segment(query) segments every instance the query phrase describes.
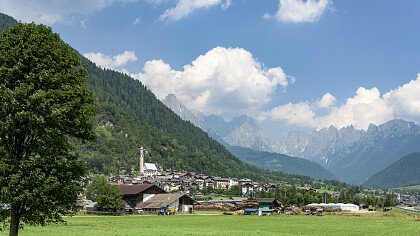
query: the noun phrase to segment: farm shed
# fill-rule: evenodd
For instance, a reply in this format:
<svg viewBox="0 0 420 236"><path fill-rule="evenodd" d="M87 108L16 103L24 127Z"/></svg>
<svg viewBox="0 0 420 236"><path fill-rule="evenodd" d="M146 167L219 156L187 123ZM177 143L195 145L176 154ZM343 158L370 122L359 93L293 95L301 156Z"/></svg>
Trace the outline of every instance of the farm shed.
<svg viewBox="0 0 420 236"><path fill-rule="evenodd" d="M359 211L359 206L353 204L337 203L314 203L306 205L313 208L332 209L340 209L343 211L350 211L352 212Z"/></svg>
<svg viewBox="0 0 420 236"><path fill-rule="evenodd" d="M262 210L271 210L277 208L281 208L282 206L282 204L274 198L257 198L256 201L259 205L259 209Z"/></svg>
<svg viewBox="0 0 420 236"><path fill-rule="evenodd" d="M166 193L164 190L157 186L153 184L137 184L135 185L122 185L118 186L122 194L124 209L127 212L135 212L137 208L138 209L139 209L138 205L143 202L146 201L157 194L162 194Z"/></svg>
<svg viewBox="0 0 420 236"><path fill-rule="evenodd" d="M157 194L152 197L146 201L139 204L138 207L142 209L146 212L159 212L160 209L164 208L169 209L173 209L177 212L191 212L194 210L194 206L195 200L191 198L191 197L184 193L167 193L165 194Z"/></svg>

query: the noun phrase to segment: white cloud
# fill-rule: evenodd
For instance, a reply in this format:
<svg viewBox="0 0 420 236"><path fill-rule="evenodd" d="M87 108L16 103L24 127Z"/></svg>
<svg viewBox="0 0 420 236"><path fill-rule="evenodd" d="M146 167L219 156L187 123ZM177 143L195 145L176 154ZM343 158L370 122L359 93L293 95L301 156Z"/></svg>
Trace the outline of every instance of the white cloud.
<svg viewBox="0 0 420 236"><path fill-rule="evenodd" d="M336 101L336 99L332 94L328 93L325 93L318 102L317 105L320 108L328 108L334 105Z"/></svg>
<svg viewBox="0 0 420 236"><path fill-rule="evenodd" d="M331 107L331 110L325 115L317 115L317 108L321 107L319 101L316 106L312 106L307 102L302 102L294 104L288 104L274 108L264 116L274 120L284 120L291 124L298 125L303 127L322 128L332 126L340 128L352 125L357 129L362 129L366 130L371 123L377 125L381 124L399 116L388 102L385 96L381 96L381 94L377 88L368 89L361 87L357 89L355 96L347 99L341 106ZM323 98L331 96L328 95L324 95Z"/></svg>
<svg viewBox="0 0 420 236"><path fill-rule="evenodd" d="M164 20L171 19L169 20L177 21L189 15L195 11L200 9L213 7L218 6L220 5L222 9L227 9L231 4L231 0L177 0L176 6L172 8L165 10L165 12L158 18L163 21ZM162 1L156 1L159 3Z"/></svg>
<svg viewBox="0 0 420 236"><path fill-rule="evenodd" d="M332 125L338 128L340 128L352 125L357 129L364 129L366 130L371 123L377 125L384 123L394 118L393 110L389 107L377 88L367 89L360 87L356 92L355 96L347 99L345 103L341 106L333 108L329 115L318 117L314 120L317 128L327 127Z"/></svg>
<svg viewBox="0 0 420 236"><path fill-rule="evenodd" d="M352 125L356 128L366 130L370 123L378 125L397 118L420 123L420 74L418 74L416 79L405 84L382 95L377 88L368 89L361 87L357 89L355 96L347 99L343 105L335 106L335 98L329 93L324 94L320 100L315 104L311 106L309 102L290 103L276 107L267 112L261 113L259 119L285 120L290 124L298 125L303 127L322 128L332 126L340 128ZM321 108L330 108L327 114L321 116L317 111Z"/></svg>
<svg viewBox="0 0 420 236"><path fill-rule="evenodd" d="M279 67L271 68L264 68L262 64L254 58L250 52L240 48L229 48L217 47L200 56L190 64L184 66L182 71L173 70L172 67L161 60L155 60L146 62L142 73L133 75L132 76L140 80L145 84L155 93L158 98L163 99L167 94L171 93L175 94L188 108L205 113L219 114L227 112L243 112L249 114L256 111L263 105L269 102L276 88L281 87L286 88L289 83L293 82L293 78L285 74L283 70Z"/></svg>
<svg viewBox="0 0 420 236"><path fill-rule="evenodd" d="M274 120L286 120L290 124L301 126L313 127L315 126L314 122L316 114L310 107L307 103L303 102L295 103L296 104L291 103L273 108L269 113L262 115L267 116Z"/></svg>
<svg viewBox="0 0 420 236"><path fill-rule="evenodd" d="M279 8L275 15L264 14L263 18L268 19L273 18L279 21L284 22L294 22L298 23L305 22L314 22L318 21L320 17L324 14L324 12L328 10L332 3L333 2L330 0L280 0L279 3Z"/></svg>
<svg viewBox="0 0 420 236"><path fill-rule="evenodd" d="M124 51L124 52L114 56L109 56L102 53L94 53L96 52L84 53L83 56L84 56L101 67L115 70L124 71L124 67L128 62L137 60L137 58L134 51Z"/></svg>
<svg viewBox="0 0 420 236"><path fill-rule="evenodd" d="M413 80L406 84L388 92L388 93L384 94L384 98L389 106L393 108L394 111L398 118L416 121L420 123L420 74L418 74L416 80Z"/></svg>
<svg viewBox="0 0 420 236"><path fill-rule="evenodd" d="M67 21L76 15L85 14L89 14L104 8L116 2L122 2L120 3L130 2L136 0L44 0L40 1L36 0L0 0L0 12L13 16L15 18L24 22L30 22L34 21L38 23L42 23L50 25L60 22L64 22Z"/></svg>

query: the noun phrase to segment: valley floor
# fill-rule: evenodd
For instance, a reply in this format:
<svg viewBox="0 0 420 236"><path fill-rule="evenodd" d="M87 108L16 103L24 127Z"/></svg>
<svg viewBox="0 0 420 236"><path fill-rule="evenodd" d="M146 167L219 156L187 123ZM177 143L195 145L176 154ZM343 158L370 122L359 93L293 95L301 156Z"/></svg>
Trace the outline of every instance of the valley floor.
<svg viewBox="0 0 420 236"><path fill-rule="evenodd" d="M227 235L231 236L238 235L242 236L249 235L420 235L420 215L403 213L396 211L385 213L381 212L365 214L350 215L340 214L335 215L313 216L300 215L296 216L279 215L271 216L246 216L204 215L199 213L191 215L159 216L78 216L66 218L67 224L51 225L44 227L26 227L20 231L20 235L68 236L73 235L120 235ZM4 231L1 235L6 235Z"/></svg>

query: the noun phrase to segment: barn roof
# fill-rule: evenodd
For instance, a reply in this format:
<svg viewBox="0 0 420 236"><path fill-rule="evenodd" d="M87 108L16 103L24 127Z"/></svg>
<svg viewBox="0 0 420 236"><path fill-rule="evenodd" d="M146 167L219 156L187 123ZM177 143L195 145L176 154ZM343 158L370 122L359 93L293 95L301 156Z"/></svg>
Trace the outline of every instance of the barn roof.
<svg viewBox="0 0 420 236"><path fill-rule="evenodd" d="M139 194L147 190L152 188L158 191L158 192L165 193L165 191L159 187L154 184L135 184L133 185L122 185L118 186L123 196L124 195L130 195Z"/></svg>
<svg viewBox="0 0 420 236"><path fill-rule="evenodd" d="M195 201L185 193L168 193L166 194L158 194L152 197L148 200L144 202L138 204L137 207L141 208L152 209L159 209L165 207L170 204L174 202L178 199L182 197L186 197L192 199L190 200Z"/></svg>

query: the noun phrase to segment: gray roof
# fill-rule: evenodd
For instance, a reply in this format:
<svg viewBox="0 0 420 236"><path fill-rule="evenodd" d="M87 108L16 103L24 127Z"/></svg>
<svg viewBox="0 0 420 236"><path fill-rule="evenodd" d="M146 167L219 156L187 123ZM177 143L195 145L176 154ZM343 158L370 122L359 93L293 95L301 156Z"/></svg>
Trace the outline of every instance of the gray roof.
<svg viewBox="0 0 420 236"><path fill-rule="evenodd" d="M148 200L144 202L138 204L137 207L142 208L151 209L159 209L165 207L170 204L174 202L180 198L184 196L190 198L189 196L184 193L169 193L165 194L158 194L152 197Z"/></svg>

